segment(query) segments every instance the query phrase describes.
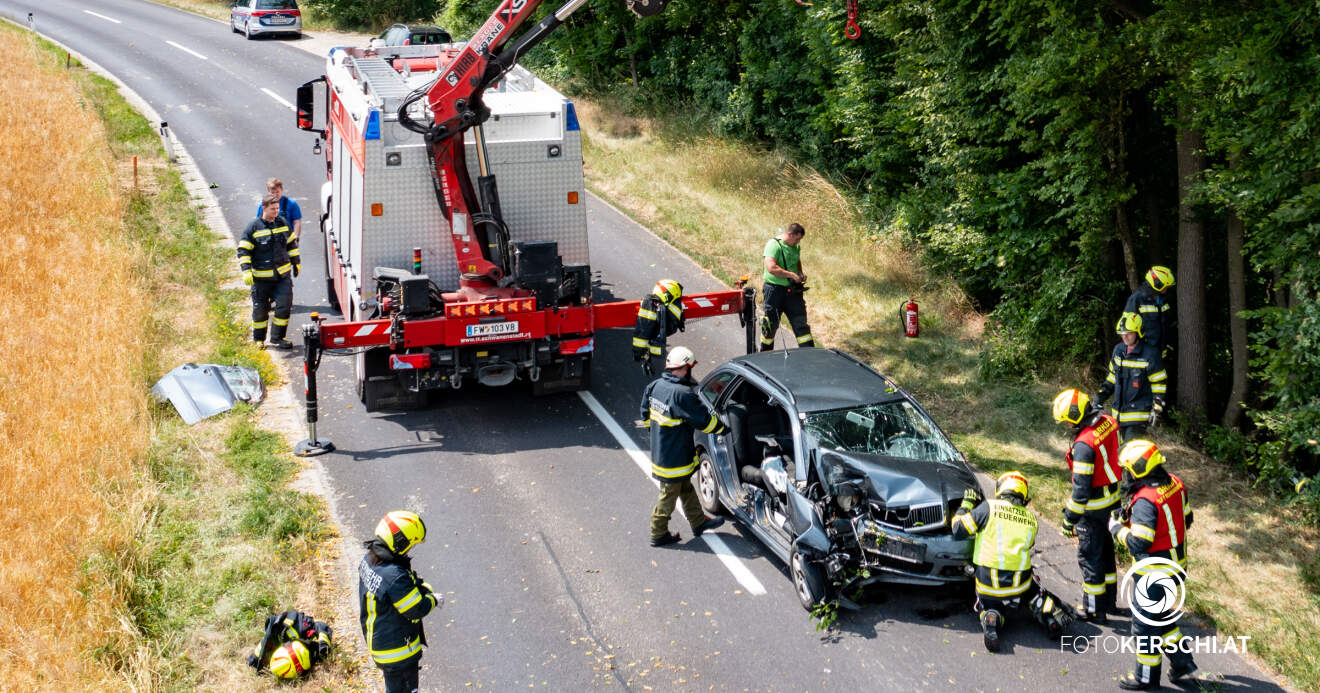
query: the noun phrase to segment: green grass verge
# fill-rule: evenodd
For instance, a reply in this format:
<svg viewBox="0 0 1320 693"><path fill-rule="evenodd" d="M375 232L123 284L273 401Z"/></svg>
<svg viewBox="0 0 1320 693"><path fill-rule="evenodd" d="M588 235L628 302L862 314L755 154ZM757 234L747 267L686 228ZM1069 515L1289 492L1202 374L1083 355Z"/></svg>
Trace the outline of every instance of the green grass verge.
<svg viewBox="0 0 1320 693"><path fill-rule="evenodd" d="M103 490L140 518L132 545L107 546L84 561L78 580L84 585L109 584L124 597L120 618L134 633L134 638L110 637L92 654L121 672L127 680L148 690L229 690L267 686L244 666L243 653L257 642L267 613L299 606L299 570L305 571L334 533L323 500L288 488L299 468L282 437L257 428L254 410L246 406L190 427L166 403L152 410L153 441L134 488L108 488ZM138 156L140 186L125 191L125 240L139 250L136 271L147 278L153 309L144 330L147 348L137 361L124 364L139 371L144 389L183 359L257 368L268 385L279 383L277 367L265 353L253 348L241 309L244 291L220 288L232 271L233 259L203 224L178 173L164 164L160 142L152 126L120 98L113 84L73 63L71 68L84 97L104 122L108 146L121 166L121 179L131 180L130 160ZM55 65L64 65L64 51L43 43ZM319 675L318 684L332 686L333 676Z"/></svg>

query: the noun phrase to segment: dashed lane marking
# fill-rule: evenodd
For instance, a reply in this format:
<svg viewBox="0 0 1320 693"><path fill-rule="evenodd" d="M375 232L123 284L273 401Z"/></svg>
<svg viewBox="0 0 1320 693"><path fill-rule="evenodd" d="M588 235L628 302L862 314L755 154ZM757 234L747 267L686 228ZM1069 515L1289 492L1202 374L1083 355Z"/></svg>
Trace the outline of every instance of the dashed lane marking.
<svg viewBox="0 0 1320 693"><path fill-rule="evenodd" d="M173 41L167 40L166 43L175 48L190 54L202 60L210 60L206 56L199 53L177 43Z"/></svg>
<svg viewBox="0 0 1320 693"><path fill-rule="evenodd" d="M261 91L287 108L292 111L297 111L294 105L283 98L273 91L267 88L262 88Z"/></svg>
<svg viewBox="0 0 1320 693"><path fill-rule="evenodd" d="M83 10L84 14L85 13L96 17L116 24L121 24L122 22L120 20L88 10Z"/></svg>
<svg viewBox="0 0 1320 693"><path fill-rule="evenodd" d="M647 454L643 452L592 394L587 391L579 391L578 395L612 435L639 468L658 488L659 482L651 476L651 462ZM704 533L701 537L740 584L752 595L763 595L767 593L765 588L746 566L732 551L722 538L712 533ZM682 513L681 508L676 508L677 512Z"/></svg>

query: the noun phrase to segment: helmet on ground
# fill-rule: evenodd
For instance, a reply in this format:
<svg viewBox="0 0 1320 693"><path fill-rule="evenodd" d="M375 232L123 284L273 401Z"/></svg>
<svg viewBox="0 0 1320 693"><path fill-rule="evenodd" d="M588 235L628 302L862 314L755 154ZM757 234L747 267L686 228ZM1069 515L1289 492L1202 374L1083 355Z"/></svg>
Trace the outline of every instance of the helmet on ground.
<svg viewBox="0 0 1320 693"><path fill-rule="evenodd" d="M1175 284L1174 276L1172 272L1168 267L1160 266L1152 266L1146 275L1146 282L1157 292L1162 293Z"/></svg>
<svg viewBox="0 0 1320 693"><path fill-rule="evenodd" d="M1142 331L1142 318L1137 312L1124 312L1116 324L1116 332L1121 335L1128 332L1136 333L1139 337L1143 336Z"/></svg>
<svg viewBox="0 0 1320 693"><path fill-rule="evenodd" d="M1056 422L1063 423L1080 424L1090 405L1090 399L1088 395L1076 389L1068 389L1059 393L1053 401L1053 417Z"/></svg>
<svg viewBox="0 0 1320 693"><path fill-rule="evenodd" d="M1017 495L1024 503L1029 499L1029 491L1027 479L1021 472L1015 471L1010 471L1001 475L996 482L996 496Z"/></svg>
<svg viewBox="0 0 1320 693"><path fill-rule="evenodd" d="M676 346L669 351L665 363L666 369L672 369L686 366L690 367L696 364L695 354L688 348L684 346Z"/></svg>
<svg viewBox="0 0 1320 693"><path fill-rule="evenodd" d="M398 555L404 555L414 546L424 541L426 533L425 524L416 512L396 510L388 513L380 520L375 530L375 535L382 540L391 551Z"/></svg>
<svg viewBox="0 0 1320 693"><path fill-rule="evenodd" d="M295 640L282 645L272 654L269 665L270 671L276 676L283 679L293 679L306 673L311 668L311 657L308 648L301 642Z"/></svg>
<svg viewBox="0 0 1320 693"><path fill-rule="evenodd" d="M682 287L680 283L671 279L662 279L656 283L652 293L659 298L665 303L669 303L682 298Z"/></svg>
<svg viewBox="0 0 1320 693"><path fill-rule="evenodd" d="M1164 455L1153 442L1143 439L1137 439L1124 444L1119 453L1119 465L1134 478L1140 479L1145 477L1158 467L1164 464Z"/></svg>

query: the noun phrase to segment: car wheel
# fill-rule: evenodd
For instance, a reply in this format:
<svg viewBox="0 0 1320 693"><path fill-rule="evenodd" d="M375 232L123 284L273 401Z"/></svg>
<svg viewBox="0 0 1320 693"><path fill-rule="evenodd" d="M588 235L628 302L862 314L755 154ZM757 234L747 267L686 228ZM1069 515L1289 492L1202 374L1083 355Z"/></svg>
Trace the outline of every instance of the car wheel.
<svg viewBox="0 0 1320 693"><path fill-rule="evenodd" d="M231 25L231 33L237 34L241 33L237 26L236 21L231 17L230 27Z"/></svg>
<svg viewBox="0 0 1320 693"><path fill-rule="evenodd" d="M253 40L254 36L251 31L251 20L249 19L244 25L244 35L247 40Z"/></svg>
<svg viewBox="0 0 1320 693"><path fill-rule="evenodd" d="M811 562L795 548L790 559L790 571L794 587L800 602L804 609L810 611L818 604L822 603L826 597L826 581L823 569L820 565Z"/></svg>
<svg viewBox="0 0 1320 693"><path fill-rule="evenodd" d="M713 461L708 452L702 451L699 456L699 464L696 473L696 490L701 506L706 514L714 516L728 514L719 497L719 488Z"/></svg>

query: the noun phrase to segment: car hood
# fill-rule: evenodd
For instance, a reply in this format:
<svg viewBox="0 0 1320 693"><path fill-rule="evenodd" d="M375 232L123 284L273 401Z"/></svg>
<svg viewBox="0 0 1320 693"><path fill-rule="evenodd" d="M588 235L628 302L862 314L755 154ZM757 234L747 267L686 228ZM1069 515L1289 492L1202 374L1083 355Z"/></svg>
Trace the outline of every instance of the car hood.
<svg viewBox="0 0 1320 693"><path fill-rule="evenodd" d="M962 463L945 463L877 455L824 450L819 459L821 467L820 473L833 495L835 486L841 482L860 482L870 498L881 501L888 506L906 506L945 502L963 497L965 489L977 488L977 483L971 471Z"/></svg>

